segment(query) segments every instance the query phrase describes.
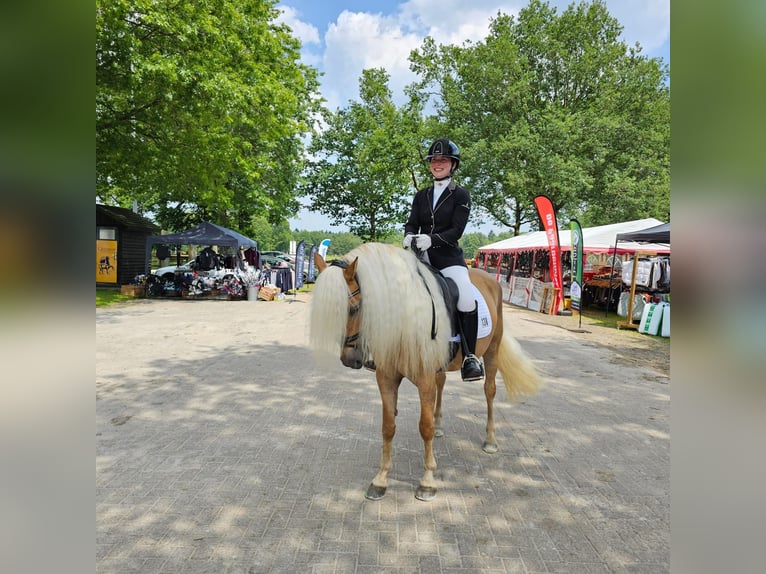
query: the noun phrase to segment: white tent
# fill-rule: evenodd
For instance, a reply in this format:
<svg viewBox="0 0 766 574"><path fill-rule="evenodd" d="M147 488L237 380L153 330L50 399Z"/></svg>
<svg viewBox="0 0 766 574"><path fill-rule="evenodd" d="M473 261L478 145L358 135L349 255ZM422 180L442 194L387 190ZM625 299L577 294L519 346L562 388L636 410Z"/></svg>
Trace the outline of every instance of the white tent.
<svg viewBox="0 0 766 574"><path fill-rule="evenodd" d="M647 218L627 222L584 228L582 244L584 253L615 253L616 236L620 234L644 230L664 223L654 218ZM548 241L545 231L537 231L502 240L479 248L479 257L483 258L486 254L499 254L548 249ZM670 254L670 244L641 243L621 240L617 245L616 254L631 254L637 251L649 251L659 254ZM571 233L568 227L559 230L559 240L561 251L571 251Z"/></svg>

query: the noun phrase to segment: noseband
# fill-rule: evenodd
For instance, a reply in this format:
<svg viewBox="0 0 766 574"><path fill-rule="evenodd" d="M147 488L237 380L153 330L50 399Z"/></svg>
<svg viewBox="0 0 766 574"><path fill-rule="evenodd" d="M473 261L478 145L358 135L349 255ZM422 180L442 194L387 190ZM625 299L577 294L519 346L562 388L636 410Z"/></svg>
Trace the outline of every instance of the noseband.
<svg viewBox="0 0 766 574"><path fill-rule="evenodd" d="M353 279L356 283L356 289L348 292L348 298L349 302L348 311L349 319L353 318L359 313L361 306L361 292L356 274ZM343 344L344 348L348 348L355 349L359 338L359 332L357 332L344 338ZM346 261L338 259L332 261L329 265L344 269L348 269L349 265ZM360 300L357 304L352 301L355 297L359 297Z"/></svg>

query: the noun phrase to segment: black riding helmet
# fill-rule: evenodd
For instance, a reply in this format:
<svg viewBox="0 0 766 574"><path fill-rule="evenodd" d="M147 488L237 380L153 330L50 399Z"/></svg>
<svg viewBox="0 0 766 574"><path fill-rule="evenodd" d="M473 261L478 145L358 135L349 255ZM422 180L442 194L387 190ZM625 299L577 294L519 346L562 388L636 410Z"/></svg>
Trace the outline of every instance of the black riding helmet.
<svg viewBox="0 0 766 574"><path fill-rule="evenodd" d="M450 140L445 138L441 138L434 141L429 148L428 153L426 157L426 161L430 162L433 157L440 157L438 156L449 157L453 162L450 174L452 174L459 167L460 161L460 154L458 146Z"/></svg>

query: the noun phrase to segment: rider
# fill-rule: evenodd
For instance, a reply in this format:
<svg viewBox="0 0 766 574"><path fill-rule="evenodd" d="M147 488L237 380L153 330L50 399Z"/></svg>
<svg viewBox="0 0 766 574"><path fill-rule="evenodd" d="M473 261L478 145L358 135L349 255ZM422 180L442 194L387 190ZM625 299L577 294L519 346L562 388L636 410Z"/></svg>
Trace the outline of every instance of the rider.
<svg viewBox="0 0 766 574"><path fill-rule="evenodd" d="M459 298L457 303L458 315L464 359L461 368L462 379L468 381L481 380L484 376L483 364L475 354L478 328L478 308L462 249L458 242L463 233L469 218L471 205L470 193L453 181L452 177L461 162L458 146L448 139L437 139L431 145L426 156L434 183L416 192L413 200L410 214L405 226L404 248L416 247L424 253L424 259L444 275L455 282L459 290Z"/></svg>

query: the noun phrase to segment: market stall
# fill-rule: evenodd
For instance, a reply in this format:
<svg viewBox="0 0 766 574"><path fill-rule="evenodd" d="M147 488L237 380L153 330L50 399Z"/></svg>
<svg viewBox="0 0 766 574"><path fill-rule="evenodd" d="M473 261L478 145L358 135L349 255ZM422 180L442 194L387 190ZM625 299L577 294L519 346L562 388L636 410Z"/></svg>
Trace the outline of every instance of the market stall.
<svg viewBox="0 0 766 574"><path fill-rule="evenodd" d="M623 265L621 283L629 288L622 291L617 313L627 319L623 322L618 323L618 327L633 328L647 334L670 336L670 309L669 305L670 293L670 222L645 229L616 235L614 247L615 253L620 242L636 242L645 245L645 250L634 252L632 260ZM668 249L668 255L660 255L648 246L665 245ZM610 288L614 277L610 275Z"/></svg>
<svg viewBox="0 0 766 574"><path fill-rule="evenodd" d="M662 225L662 221L652 218L648 218L613 224L583 228L582 240L584 261L583 270L583 301L585 305L592 304L615 309L621 288L619 284L611 284L610 279L636 251L651 251L657 254L670 254L670 247L666 244L646 243L634 240L622 240L616 245L615 236L635 232ZM544 286L551 281L549 274L549 253L548 240L545 231L537 231L502 240L479 248L477 262L479 267L496 274L497 280L503 285L506 301L534 308L541 304ZM571 256L571 233L568 228L558 230L562 257L562 269L565 291L569 283L569 264Z"/></svg>
<svg viewBox="0 0 766 574"><path fill-rule="evenodd" d="M214 297L243 298L247 296L248 288L259 284L261 280L259 266L248 263L253 259L246 254L246 250L258 253L258 242L237 232L209 222L204 222L181 233L148 236L146 240L145 257L145 289L148 296L166 294L191 297L210 296ZM179 256L175 277L169 281L151 273L151 259L152 249L156 246L178 246L182 245L195 246L204 246L191 269L182 267ZM230 253L222 253L222 249Z"/></svg>

